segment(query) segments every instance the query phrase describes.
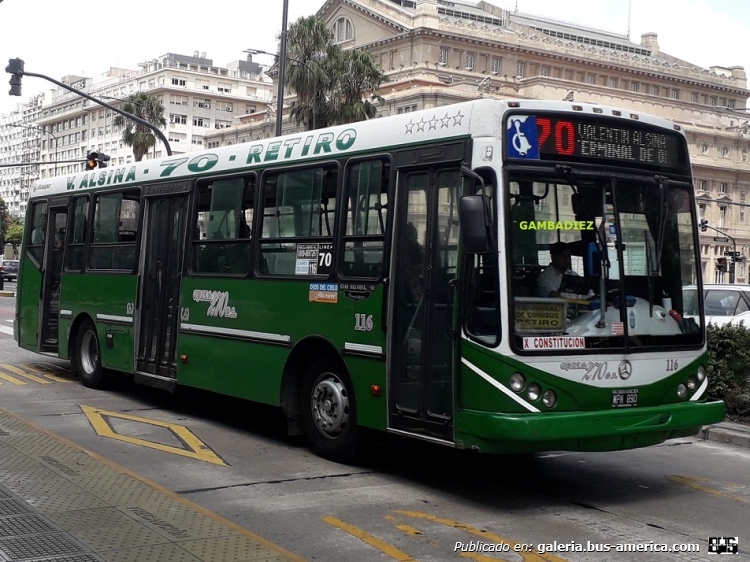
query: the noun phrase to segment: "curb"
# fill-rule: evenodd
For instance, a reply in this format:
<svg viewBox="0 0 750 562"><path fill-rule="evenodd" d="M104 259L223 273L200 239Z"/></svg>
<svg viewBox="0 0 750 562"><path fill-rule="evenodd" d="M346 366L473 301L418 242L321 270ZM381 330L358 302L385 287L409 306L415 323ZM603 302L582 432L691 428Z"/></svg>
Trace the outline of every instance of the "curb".
<svg viewBox="0 0 750 562"><path fill-rule="evenodd" d="M712 441L746 448L750 448L750 426L731 422L724 422L717 424L704 427L701 433L704 440Z"/></svg>
<svg viewBox="0 0 750 562"><path fill-rule="evenodd" d="M5 297L15 297L16 293L11 291L6 291L0 290L0 297L4 296Z"/></svg>

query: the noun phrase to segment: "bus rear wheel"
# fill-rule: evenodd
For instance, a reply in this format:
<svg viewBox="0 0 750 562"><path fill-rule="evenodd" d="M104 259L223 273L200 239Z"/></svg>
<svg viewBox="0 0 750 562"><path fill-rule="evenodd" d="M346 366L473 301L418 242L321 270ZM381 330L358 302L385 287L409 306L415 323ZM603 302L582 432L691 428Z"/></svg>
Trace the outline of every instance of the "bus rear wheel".
<svg viewBox="0 0 750 562"><path fill-rule="evenodd" d="M304 377L302 391L302 421L304 432L314 452L321 457L337 462L344 463L354 461L359 452L362 439L362 431L357 422L355 397L350 379L341 369L328 362L320 361L313 364Z"/></svg>
<svg viewBox="0 0 750 562"><path fill-rule="evenodd" d="M76 370L81 381L87 387L97 389L105 388L108 382L108 377L101 363L101 349L98 336L95 325L89 321L85 321L77 332L75 362Z"/></svg>

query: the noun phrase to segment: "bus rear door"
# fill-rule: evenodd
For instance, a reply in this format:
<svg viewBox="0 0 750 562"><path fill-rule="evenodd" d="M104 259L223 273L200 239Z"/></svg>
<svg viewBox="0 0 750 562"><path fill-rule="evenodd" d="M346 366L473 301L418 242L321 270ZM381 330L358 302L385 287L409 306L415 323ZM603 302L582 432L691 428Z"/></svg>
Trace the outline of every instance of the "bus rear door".
<svg viewBox="0 0 750 562"><path fill-rule="evenodd" d="M146 204L145 210L144 237L142 245L137 316L138 331L135 381L141 383L172 390L176 383L176 346L179 309L180 282L183 269L183 258L185 250L190 181L173 184L146 186L143 193Z"/></svg>

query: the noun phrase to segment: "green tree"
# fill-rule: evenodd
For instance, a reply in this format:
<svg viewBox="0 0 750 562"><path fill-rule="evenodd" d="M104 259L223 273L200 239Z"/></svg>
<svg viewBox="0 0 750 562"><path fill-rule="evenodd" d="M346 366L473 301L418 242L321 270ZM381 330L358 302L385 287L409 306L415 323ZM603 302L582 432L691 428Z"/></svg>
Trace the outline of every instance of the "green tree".
<svg viewBox="0 0 750 562"><path fill-rule="evenodd" d="M5 235L5 242L14 245L14 247L20 246L23 236L23 225L16 222L12 222L8 227L7 231Z"/></svg>
<svg viewBox="0 0 750 562"><path fill-rule="evenodd" d="M312 128L314 107L316 128L359 121L375 116L377 109L373 102L379 102L383 99L377 95L378 87L386 80L386 76L375 66L370 54L364 51L344 51L334 44L333 32L321 18L312 16L300 18L291 25L287 33L287 46L288 58L285 73L285 85L295 91L296 99L290 108L290 116L298 124L303 123L307 131Z"/></svg>
<svg viewBox="0 0 750 562"><path fill-rule="evenodd" d="M0 196L0 243L5 244L7 230L11 220L7 212L7 206L3 198Z"/></svg>
<svg viewBox="0 0 750 562"><path fill-rule="evenodd" d="M138 92L127 97L123 105L122 110L146 121L159 128L165 127L167 122L164 116L164 107L158 98L146 92ZM135 160L140 162L143 157L156 142L156 138L152 130L145 126L128 119L121 115L117 115L114 120L114 126L123 127L122 139L125 144L132 147Z"/></svg>

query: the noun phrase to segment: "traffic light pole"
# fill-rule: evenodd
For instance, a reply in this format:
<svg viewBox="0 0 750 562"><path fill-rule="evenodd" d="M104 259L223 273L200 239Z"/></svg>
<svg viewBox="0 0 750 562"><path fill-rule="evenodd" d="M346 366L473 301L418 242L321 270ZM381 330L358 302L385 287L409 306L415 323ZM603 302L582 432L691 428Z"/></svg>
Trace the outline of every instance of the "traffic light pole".
<svg viewBox="0 0 750 562"><path fill-rule="evenodd" d="M39 77L55 84L60 87L96 103L113 111L123 116L128 119L146 127L154 132L164 144L167 154L171 156L172 152L168 141L164 134L156 127L147 121L113 106L105 102L69 86L50 77L42 74L27 72L23 69L23 62L19 59L11 59L6 71L14 75L11 80L11 95L21 95L20 77L25 76Z"/></svg>
<svg viewBox="0 0 750 562"><path fill-rule="evenodd" d="M733 249L731 259L729 266L729 273L730 283L733 284L735 283L735 267L738 256L736 249L736 242L734 238L729 234L714 227L712 227L705 223L701 223L701 228L710 229L718 233L723 235L731 241L733 245Z"/></svg>

